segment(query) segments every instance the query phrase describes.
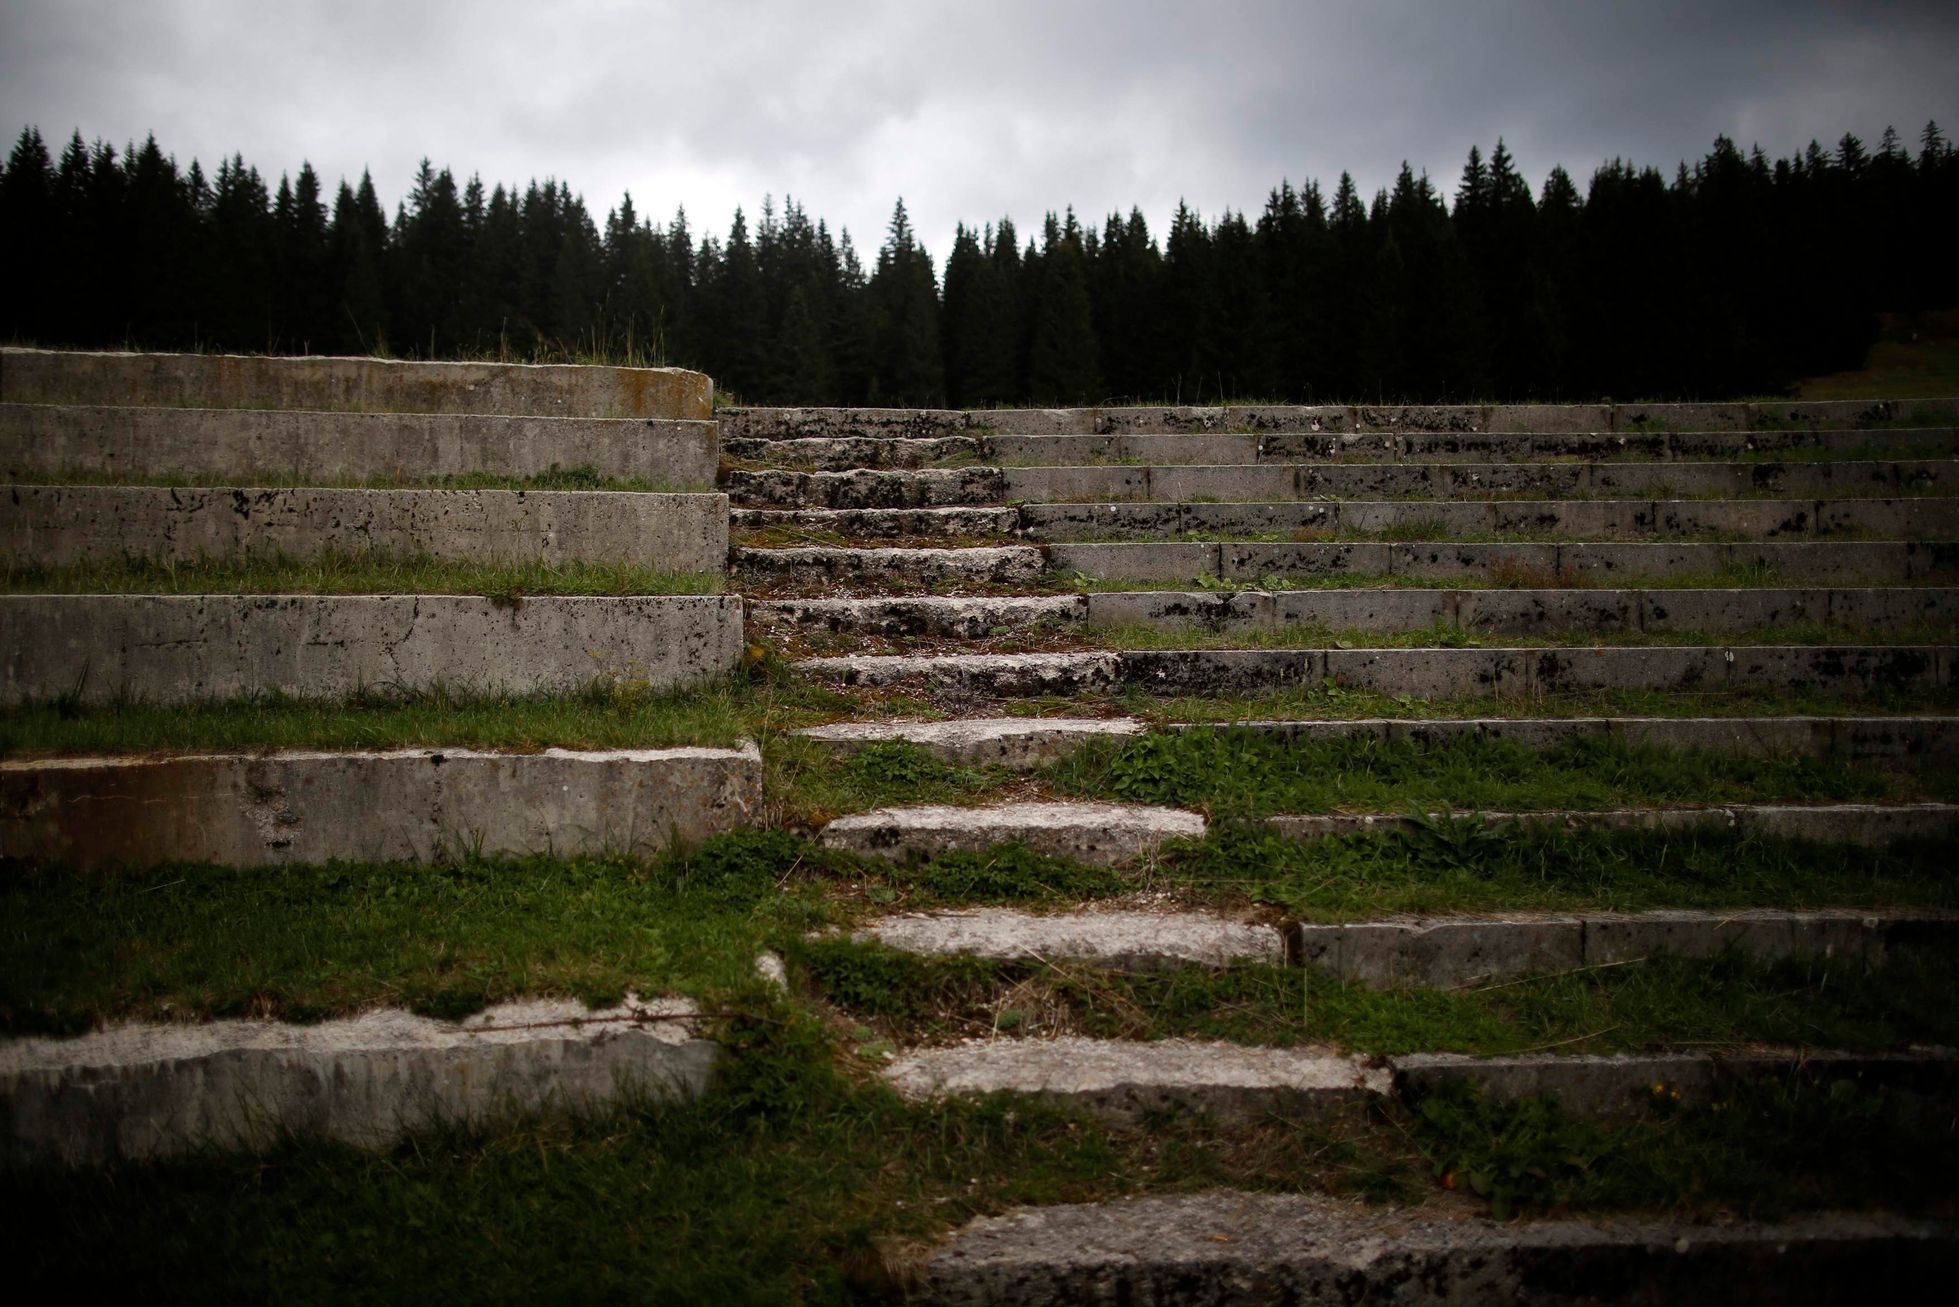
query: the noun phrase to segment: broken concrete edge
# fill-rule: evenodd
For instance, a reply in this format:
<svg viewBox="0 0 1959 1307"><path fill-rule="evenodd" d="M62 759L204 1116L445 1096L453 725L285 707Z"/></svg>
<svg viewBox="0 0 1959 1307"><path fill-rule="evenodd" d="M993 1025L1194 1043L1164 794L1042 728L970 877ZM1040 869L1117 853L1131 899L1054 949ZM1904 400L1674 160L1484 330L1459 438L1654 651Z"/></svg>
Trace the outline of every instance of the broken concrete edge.
<svg viewBox="0 0 1959 1307"><path fill-rule="evenodd" d="M203 479L206 484L333 484L491 475L529 477L574 470L676 490L713 492L720 467L716 424L705 420L245 409L155 408L104 405L0 404L0 470L9 480L130 480L149 477Z"/></svg>
<svg viewBox="0 0 1959 1307"><path fill-rule="evenodd" d="M302 697L339 697L378 687L423 688L439 684L460 692L572 693L603 683L672 691L702 685L734 672L743 651L742 600L734 595L622 596L538 596L507 600L477 595L102 595L0 595L0 647L11 651L0 667L0 701L15 703L71 696L85 701L174 703L231 699L271 691Z"/></svg>
<svg viewBox="0 0 1959 1307"><path fill-rule="evenodd" d="M540 1112L591 1114L631 1102L678 1102L704 1093L719 1055L718 1044L695 1034L699 1010L683 999L641 1000L629 994L619 1007L594 1011L572 1000L544 999L501 1004L462 1022L441 1021L390 1008L314 1025L238 1020L190 1024L119 1024L79 1037L0 1040L0 1158L10 1165L84 1165L147 1160L209 1149L257 1150L289 1136L319 1137L364 1148L386 1148L408 1132L448 1123L482 1123Z"/></svg>
<svg viewBox="0 0 1959 1307"><path fill-rule="evenodd" d="M890 915L870 921L852 933L853 938L905 952L929 956L967 956L1006 961L1068 961L1126 971L1168 970L1183 966L1225 967L1236 961L1281 964L1288 954L1285 933L1272 925L1199 912L1084 909L1042 914L1002 906Z"/></svg>
<svg viewBox="0 0 1959 1307"><path fill-rule="evenodd" d="M0 402L119 406L139 397L147 406L377 411L620 418L713 419L713 384L706 374L673 368L396 360L370 357L221 355L70 351L0 348Z"/></svg>
<svg viewBox="0 0 1959 1307"><path fill-rule="evenodd" d="M293 487L168 487L89 485L13 485L0 496L0 549L16 563L54 567L148 559L178 563L235 562L278 557L303 560L336 553L438 558L476 563L605 563L653 567L664 572L725 576L728 554L728 508L724 494L590 490L364 489Z"/></svg>
<svg viewBox="0 0 1959 1307"><path fill-rule="evenodd" d="M1419 817L1408 814L1282 814L1267 819L1267 825L1287 838L1304 840L1382 831L1413 830L1428 822L1469 821L1491 826L1552 826L1570 829L1661 830L1731 829L1758 835L1828 843L1881 844L1903 839L1945 836L1959 839L1959 804L1920 802L1888 804L1827 803L1809 804L1738 804L1594 810L1553 810L1506 812L1467 809L1439 810Z"/></svg>
<svg viewBox="0 0 1959 1307"><path fill-rule="evenodd" d="M302 865L336 861L425 863L466 852L474 856L646 856L753 824L761 810L763 764L754 742L735 747L501 752L425 747L380 751L289 751L0 760L0 856L84 870L181 862L238 867Z"/></svg>
<svg viewBox="0 0 1959 1307"><path fill-rule="evenodd" d="M1806 1214L1759 1222L1656 1216L1501 1220L1456 1211L1388 1208L1322 1195L1217 1192L1129 1197L1103 1203L1019 1207L1002 1215L975 1218L908 1267L908 1299L925 1307L1106 1307L1132 1303L1513 1303L1531 1307L1559 1307L1594 1294L1645 1302L1767 1301L1822 1304L1855 1290L1910 1301L1947 1278L1959 1247L1959 1228L1948 1222L1868 1212Z"/></svg>

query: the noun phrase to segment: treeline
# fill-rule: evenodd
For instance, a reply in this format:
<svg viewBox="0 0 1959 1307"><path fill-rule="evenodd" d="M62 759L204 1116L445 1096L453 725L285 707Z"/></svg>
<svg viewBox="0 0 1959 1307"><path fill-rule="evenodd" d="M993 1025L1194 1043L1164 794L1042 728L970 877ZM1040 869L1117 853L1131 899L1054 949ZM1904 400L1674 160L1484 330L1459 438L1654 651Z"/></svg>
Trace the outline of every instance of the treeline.
<svg viewBox="0 0 1959 1307"><path fill-rule="evenodd" d="M753 229L739 210L726 237L694 235L683 210L658 227L625 200L599 223L563 182L489 188L425 164L391 219L366 175L329 196L310 164L272 188L242 157L180 169L152 138L124 152L74 136L55 159L36 128L23 131L0 174L0 227L9 264L2 331L40 344L680 363L710 372L724 390L756 403L951 405L1141 401L1662 398L1778 392L1805 375L1858 366L1876 334L1877 313L1959 305L1959 152L1929 123L1912 151L1889 129L1873 150L1853 136L1777 161L1725 139L1672 177L1617 159L1595 170L1584 193L1560 166L1535 196L1500 140L1487 158L1473 148L1452 196L1408 168L1367 202L1344 173L1330 197L1315 183L1279 185L1256 218L1228 210L1212 221L1181 205L1160 242L1138 210L1094 226L1052 213L1026 242L1010 220L959 230L940 277L899 203L873 265L792 200L764 203Z"/></svg>

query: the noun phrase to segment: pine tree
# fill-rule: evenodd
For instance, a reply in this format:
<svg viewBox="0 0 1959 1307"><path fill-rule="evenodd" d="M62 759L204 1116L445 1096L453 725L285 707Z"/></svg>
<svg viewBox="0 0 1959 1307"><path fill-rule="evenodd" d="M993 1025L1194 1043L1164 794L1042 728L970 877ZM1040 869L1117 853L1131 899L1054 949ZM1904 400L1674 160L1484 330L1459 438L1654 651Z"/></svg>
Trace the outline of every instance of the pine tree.
<svg viewBox="0 0 1959 1307"><path fill-rule="evenodd" d="M869 286L873 332L869 401L877 405L932 407L943 402L943 363L938 336L938 294L930 256L916 241L902 199L898 201Z"/></svg>

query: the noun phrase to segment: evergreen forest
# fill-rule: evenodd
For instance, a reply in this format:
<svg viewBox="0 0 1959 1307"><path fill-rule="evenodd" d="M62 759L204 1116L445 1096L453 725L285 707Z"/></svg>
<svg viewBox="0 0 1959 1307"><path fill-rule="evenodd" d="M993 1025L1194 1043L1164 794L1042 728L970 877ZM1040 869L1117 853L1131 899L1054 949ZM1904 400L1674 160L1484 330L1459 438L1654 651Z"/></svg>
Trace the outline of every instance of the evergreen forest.
<svg viewBox="0 0 1959 1307"><path fill-rule="evenodd" d="M1132 402L1667 399L1780 393L1801 377L1860 366L1883 314L1959 306L1959 151L1930 123L1909 145L1888 128L1874 148L1852 136L1775 161L1724 138L1673 173L1617 159L1596 168L1583 188L1558 166L1535 194L1503 143L1471 151L1452 192L1404 164L1393 186L1365 199L1345 173L1328 195L1316 181L1280 183L1257 215L1179 208L1160 236L1137 209L1091 226L1069 210L1024 233L1009 217L960 230L941 264L920 242L900 201L871 260L790 198L735 217L725 236L693 231L683 208L661 226L624 198L600 220L563 181L491 186L424 163L391 218L367 175L330 191L310 164L272 185L241 157L182 168L152 139L122 150L74 134L56 158L36 128L23 130L0 172L0 225L9 264L0 332L15 341L57 346L669 363L707 370L722 390L748 403L949 406Z"/></svg>

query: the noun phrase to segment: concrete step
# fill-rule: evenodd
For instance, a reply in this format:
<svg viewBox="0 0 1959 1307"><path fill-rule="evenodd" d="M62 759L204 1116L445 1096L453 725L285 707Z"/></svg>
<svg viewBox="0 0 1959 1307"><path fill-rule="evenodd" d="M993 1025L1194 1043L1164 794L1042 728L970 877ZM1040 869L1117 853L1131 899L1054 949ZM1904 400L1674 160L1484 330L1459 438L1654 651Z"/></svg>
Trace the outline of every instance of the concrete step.
<svg viewBox="0 0 1959 1307"><path fill-rule="evenodd" d="M884 1070L884 1078L904 1097L915 1101L1013 1092L1135 1123L1160 1110L1201 1111L1218 1118L1259 1118L1276 1113L1295 1119L1301 1116L1351 1115L1392 1091L1388 1070L1322 1047L1275 1048L1178 1039L1144 1042L1064 1037L1049 1039L992 1038L906 1052Z"/></svg>
<svg viewBox="0 0 1959 1307"><path fill-rule="evenodd" d="M976 807L934 805L879 809L837 818L824 827L819 838L827 846L901 862L955 852L984 852L1006 842L1020 843L1037 853L1094 865L1116 865L1151 856L1166 840L1202 838L1208 826L1201 815L1172 808L1096 802L1029 802Z"/></svg>
<svg viewBox="0 0 1959 1307"><path fill-rule="evenodd" d="M930 685L936 692L1000 698L1113 692L1123 689L1177 695L1249 693L1330 682L1345 688L1428 699L1493 695L1523 698L1562 691L1619 690L1699 691L1746 690L1856 694L1939 691L1951 685L1954 645L1882 646L1605 647L1584 649L1475 648L1089 651L1067 653L813 658L794 664L806 674L842 685L873 687Z"/></svg>
<svg viewBox="0 0 1959 1307"><path fill-rule="evenodd" d="M742 600L733 596L533 597L514 603L471 595L0 595L0 702L69 697L91 702L222 699L271 692L305 696L344 696L364 689L448 687L453 690L567 693L617 679L659 690L703 685L734 671L742 651Z"/></svg>
<svg viewBox="0 0 1959 1307"><path fill-rule="evenodd" d="M1048 914L988 907L886 916L857 931L855 937L911 953L930 956L971 956L1003 961L1066 961L1123 971L1161 971L1186 966L1224 967L1236 962L1279 964L1285 962L1287 945L1284 933L1272 924L1236 920L1205 913L1089 909Z"/></svg>
<svg viewBox="0 0 1959 1307"><path fill-rule="evenodd" d="M899 741L907 742L945 761L961 766L999 766L1024 772L1068 756L1090 741L1143 734L1144 724L1133 718L1040 718L1008 717L936 721L843 722L800 729L794 733L845 753ZM1955 726L1954 738L1959 740L1959 726Z"/></svg>
<svg viewBox="0 0 1959 1307"><path fill-rule="evenodd" d="M721 574L726 566L728 543L727 500L722 494L476 490L409 490L12 485L0 492L0 549L17 561L53 566L139 557L172 562L279 555L301 560L329 553L376 552L477 562L598 562L640 564L671 571Z"/></svg>
<svg viewBox="0 0 1959 1307"><path fill-rule="evenodd" d="M1241 405L1220 407L1158 406L1055 409L925 410L825 408L727 408L717 413L729 438L831 438L857 436L927 438L965 434L1096 435L1140 433L1336 433L1360 431L1432 434L1506 432L1535 434L1857 429L1954 424L1959 415L1959 399L1935 397L1878 401L1777 401L1758 403L1692 403L1557 405Z"/></svg>
<svg viewBox="0 0 1959 1307"><path fill-rule="evenodd" d="M439 1125L485 1125L540 1112L589 1116L623 1102L675 1102L704 1093L719 1055L718 1044L697 1035L693 1005L678 999L642 1001L629 994L618 1008L588 1011L580 1002L552 999L502 1004L462 1022L439 1021L390 1008L307 1026L244 1019L168 1025L116 1025L81 1037L0 1039L0 1150L10 1164L99 1165L220 1149L264 1149L289 1136L330 1140L362 1148L387 1148L409 1131Z"/></svg>
<svg viewBox="0 0 1959 1307"><path fill-rule="evenodd" d="M988 434L981 438L981 461L1012 467L1077 466L1113 463L1222 466L1336 459L1364 476L1367 463L1413 462L1439 464L1435 475L1446 478L1448 465L1469 462L1515 466L1573 460L1703 460L1779 454L1795 459L1832 458L1883 451L1890 456L1948 457L1959 453L1959 427L1939 425L1848 430L1789 429L1703 432L1632 431L1547 434L1508 432L1387 433L1383 432L1217 432L1190 434L1031 435ZM876 450L860 466L900 466L878 462Z"/></svg>
<svg viewBox="0 0 1959 1307"><path fill-rule="evenodd" d="M1275 631L1304 626L1339 632L1403 633L1447 626L1474 634L1532 634L1579 631L1602 634L1653 632L1734 633L1800 623L1820 623L1863 633L1959 624L1959 588L1929 586L1864 588L1451 590L1422 588L1322 589L1291 591L1114 591L1019 598L901 597L758 601L749 610L761 630L789 635L814 630L890 638L921 637L976 639L994 634L1070 628L1201 629L1211 631Z"/></svg>
<svg viewBox="0 0 1959 1307"><path fill-rule="evenodd" d="M1473 812L1432 813L1430 818L1471 819L1492 826L1519 824L1588 828L1682 831L1734 829L1766 837L1874 846L1910 839L1959 840L1959 805L1939 803L1908 804L1743 804L1589 811ZM1267 824L1288 838L1305 839L1379 831L1415 829L1422 823L1407 814L1340 814L1275 815Z"/></svg>
<svg viewBox="0 0 1959 1307"><path fill-rule="evenodd" d="M820 471L730 470L721 482L736 503L759 507L881 509L1016 502L1266 503L1299 500L1480 499L1490 497L1685 499L1703 497L1857 498L1928 494L1959 481L1959 465L1949 460L1843 460L1806 462L1354 464L1270 463L1234 466L1148 465Z"/></svg>
<svg viewBox="0 0 1959 1307"><path fill-rule="evenodd" d="M757 600L747 606L754 627L762 637L800 638L811 631L894 638L923 636L941 638L977 639L1007 631L1019 632L1080 626L1089 612L1083 595L1050 595L1021 597L960 597L934 596L833 599Z"/></svg>
<svg viewBox="0 0 1959 1307"><path fill-rule="evenodd" d="M236 409L0 404L0 474L13 481L82 478L108 481L171 477L212 483L331 484L487 475L525 477L578 468L604 477L638 480L663 489L713 491L720 457L713 421L464 414L325 412Z"/></svg>
<svg viewBox="0 0 1959 1307"><path fill-rule="evenodd" d="M852 539L945 538L1011 536L1019 530L1019 510L1009 506L956 506L894 509L733 509L730 526L741 531L769 531L794 537L800 533L819 543L818 533L830 533Z"/></svg>
<svg viewBox="0 0 1959 1307"><path fill-rule="evenodd" d="M1455 500L1490 497L1689 499L1705 497L1858 498L1930 493L1959 482L1959 464L1949 460L1842 460L1798 462L1573 462L1534 463L1265 463L1241 466L1104 466L1008 467L999 474L1005 499L1036 503L1064 501L1137 502L1442 499ZM894 472L874 475L892 478L932 475Z"/></svg>
<svg viewBox="0 0 1959 1307"><path fill-rule="evenodd" d="M1011 962L1070 962L1123 971L1160 971L1186 966L1224 967L1235 963L1300 964L1378 989L1409 985L1457 989L1505 978L1626 964L1655 956L1716 957L1732 949L1760 963L1804 956L1825 956L1859 966L1876 966L1902 949L1948 951L1959 938L1959 917L1903 912L1726 910L1487 917L1407 917L1340 923L1296 922L1279 925L1202 913L1091 909L1047 914L988 907L888 916L862 927L856 937L922 956L974 956Z"/></svg>
<svg viewBox="0 0 1959 1307"><path fill-rule="evenodd" d="M1959 498L1910 497L1889 499L1603 500L1384 501L1187 503L1048 503L1024 505L1020 511L1020 530L1040 541L1163 540L1180 536L1365 536L1387 532L1417 534L1432 541L1479 535L1550 535L1582 540L1603 540L1727 535L1756 540L1802 539L1851 534L1883 539L1941 539L1959 536Z"/></svg>
<svg viewBox="0 0 1959 1307"><path fill-rule="evenodd" d="M1959 939L1959 917L1909 912L1742 910L1713 912L1670 910L1633 913L1529 914L1499 918L1435 917L1340 923L1296 922L1287 926L1289 957L1347 980L1378 988L1410 985L1457 989L1505 978L1626 964L1656 956L1712 958L1733 950L1760 963L1805 956L1824 956L1859 966L1877 966L1900 951L1925 950L1948 954Z"/></svg>
<svg viewBox="0 0 1959 1307"><path fill-rule="evenodd" d="M783 582L808 585L835 584L877 587L955 582L1005 585L1035 581L1046 568L1041 549L1025 545L965 548L867 548L818 546L779 548L735 548L732 553L734 571L752 583Z"/></svg>
<svg viewBox="0 0 1959 1307"><path fill-rule="evenodd" d="M1338 1307L1359 1302L1420 1306L1480 1302L1556 1307L1577 1303L1773 1302L1791 1307L1837 1303L1851 1292L1912 1299L1948 1277L1959 1248L1959 1229L1945 1222L1866 1213L1797 1215L1771 1221L1701 1221L1672 1216L1498 1220L1447 1210L1389 1208L1310 1195L1212 1192L1128 1198L1101 1204L1030 1207L972 1221L931 1255L909 1300L928 1307L1114 1307L1118 1304L1290 1304L1296 1307Z"/></svg>
<svg viewBox="0 0 1959 1307"><path fill-rule="evenodd" d="M972 468L893 471L859 470L836 472L763 471L729 470L720 481L733 502L746 506L848 509L892 509L1002 503L1006 498L1004 476L997 468Z"/></svg>
<svg viewBox="0 0 1959 1307"><path fill-rule="evenodd" d="M762 758L751 743L742 747L504 753L457 749L108 757L0 760L0 857L82 868L189 863L257 866L327 862L428 862L459 854L646 855L679 841L689 845L760 819Z"/></svg>
<svg viewBox="0 0 1959 1307"><path fill-rule="evenodd" d="M1750 717L1379 719L1170 723L1163 730L1240 730L1286 740L1392 740L1439 744L1474 734L1534 749L1551 749L1581 736L1608 735L1641 746L1673 750L1710 750L1748 756L1836 757L1848 760L1888 763L1943 757L1959 750L1959 717L1888 717L1754 716ZM843 722L796 731L843 753L903 740L949 763L1030 770L1066 757L1092 741L1142 735L1146 726L1135 718L1004 717L931 721Z"/></svg>
<svg viewBox="0 0 1959 1307"><path fill-rule="evenodd" d="M1542 587L1630 582L1642 578L1710 575L1737 568L1761 569L1782 585L1892 585L1959 580L1959 542L1839 540L1832 539L1720 543L1693 541L1657 542L1300 542L1193 542L1169 540L1122 543L1056 543L1045 548L1053 570L1099 580L1187 582L1205 578L1249 582L1330 577L1403 577L1420 580Z"/></svg>
<svg viewBox="0 0 1959 1307"><path fill-rule="evenodd" d="M978 438L968 434L921 438L872 436L768 438L746 437L727 440L721 448L726 457L780 467L840 473L856 469L910 469L965 456L977 460L983 447Z"/></svg>
<svg viewBox="0 0 1959 1307"><path fill-rule="evenodd" d="M233 408L705 420L712 419L712 383L705 374L678 369L470 362L422 362L375 358L291 357L185 354L70 352L8 348L0 351L0 402L76 405L142 405L178 408Z"/></svg>

